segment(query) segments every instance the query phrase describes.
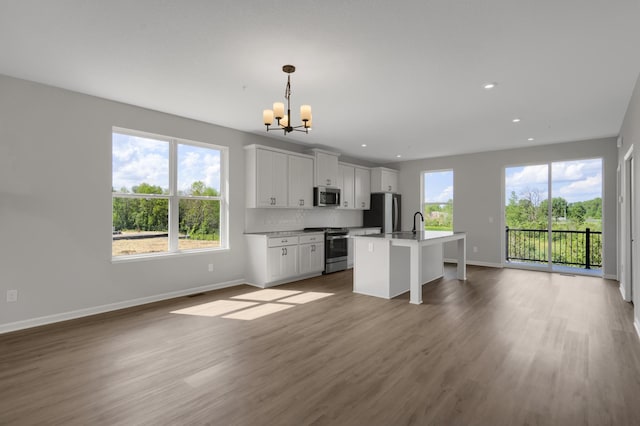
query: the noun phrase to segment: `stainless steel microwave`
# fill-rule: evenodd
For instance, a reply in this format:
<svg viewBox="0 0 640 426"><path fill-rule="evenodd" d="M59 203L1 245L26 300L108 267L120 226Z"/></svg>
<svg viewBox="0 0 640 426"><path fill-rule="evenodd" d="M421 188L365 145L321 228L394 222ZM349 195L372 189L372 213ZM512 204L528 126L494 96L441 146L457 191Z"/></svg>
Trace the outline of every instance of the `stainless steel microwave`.
<svg viewBox="0 0 640 426"><path fill-rule="evenodd" d="M318 187L314 187L314 200L313 205L323 207L336 207L340 205L340 188Z"/></svg>

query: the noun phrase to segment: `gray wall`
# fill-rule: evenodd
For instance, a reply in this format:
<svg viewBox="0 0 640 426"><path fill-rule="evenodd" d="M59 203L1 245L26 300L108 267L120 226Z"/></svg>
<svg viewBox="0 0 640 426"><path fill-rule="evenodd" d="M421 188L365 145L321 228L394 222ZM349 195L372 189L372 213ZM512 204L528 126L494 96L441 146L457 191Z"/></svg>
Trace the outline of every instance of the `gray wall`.
<svg viewBox="0 0 640 426"><path fill-rule="evenodd" d="M634 167L634 182L635 214L637 219L640 210L640 76L639 76L627 109L620 133L622 145L618 151L618 161L621 166L624 162L624 157L631 147L633 147ZM640 255L637 243L635 244L635 255L631 265L625 267L631 267L634 275L633 280L635 289L640 289ZM640 292L634 292L634 312L636 328L640 336ZM638 232L636 229L635 234L637 240ZM640 220L637 220L636 226Z"/></svg>
<svg viewBox="0 0 640 426"><path fill-rule="evenodd" d="M389 166L400 170L399 187L403 197L403 228L409 230L412 226L413 213L420 210L420 173L429 170L454 169L454 230L467 232L467 257L469 261L477 264L498 266L502 264L501 242L504 237L504 228L502 216L503 172L505 166L513 166L523 164L602 157L604 165L603 177L604 195L603 207L604 223L604 248L605 276L616 277L616 175L617 161L616 138L607 138L534 147L488 152L395 163ZM478 253L471 252L473 245L478 247ZM455 257L448 253L446 257Z"/></svg>
<svg viewBox="0 0 640 426"><path fill-rule="evenodd" d="M64 313L88 314L102 308L116 307L152 299L158 295L181 293L193 288L230 284L243 278L244 178L243 144L269 142L265 138L174 116L8 77L0 76L0 331L45 322L36 318L51 316L48 320L59 320ZM150 260L120 263L111 263L111 141L112 125L229 147L230 183L230 250L212 253L166 257ZM18 289L18 303L5 303L7 289ZM208 263L214 263L214 273L208 272Z"/></svg>

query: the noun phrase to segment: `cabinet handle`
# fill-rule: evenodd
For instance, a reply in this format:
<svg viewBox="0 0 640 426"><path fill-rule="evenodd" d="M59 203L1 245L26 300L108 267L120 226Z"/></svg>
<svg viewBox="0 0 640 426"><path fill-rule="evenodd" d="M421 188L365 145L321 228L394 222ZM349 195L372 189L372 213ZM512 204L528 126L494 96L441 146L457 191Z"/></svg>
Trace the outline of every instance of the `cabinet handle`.
<svg viewBox="0 0 640 426"><path fill-rule="evenodd" d="M389 191L393 190L392 189L391 185L389 185L388 188Z"/></svg>
<svg viewBox="0 0 640 426"><path fill-rule="evenodd" d="M284 256L285 254L285 248L282 248L281 250L282 254L280 255Z"/></svg>
<svg viewBox="0 0 640 426"><path fill-rule="evenodd" d="M315 245L311 245L311 252L315 252Z"/></svg>
<svg viewBox="0 0 640 426"><path fill-rule="evenodd" d="M282 243L285 243L289 241L286 239L281 240Z"/></svg>
<svg viewBox="0 0 640 426"><path fill-rule="evenodd" d="M284 248L285 253L285 257L288 253L288 252L287 248Z"/></svg>
<svg viewBox="0 0 640 426"><path fill-rule="evenodd" d="M365 202L361 202L361 207L365 208L363 207L365 207Z"/></svg>
<svg viewBox="0 0 640 426"><path fill-rule="evenodd" d="M344 203L344 207L348 207L348 203L346 200Z"/></svg>
<svg viewBox="0 0 640 426"><path fill-rule="evenodd" d="M300 206L304 206L304 199L301 199L300 202Z"/></svg>
<svg viewBox="0 0 640 426"><path fill-rule="evenodd" d="M329 179L327 179L327 185L331 185L331 180Z"/></svg>

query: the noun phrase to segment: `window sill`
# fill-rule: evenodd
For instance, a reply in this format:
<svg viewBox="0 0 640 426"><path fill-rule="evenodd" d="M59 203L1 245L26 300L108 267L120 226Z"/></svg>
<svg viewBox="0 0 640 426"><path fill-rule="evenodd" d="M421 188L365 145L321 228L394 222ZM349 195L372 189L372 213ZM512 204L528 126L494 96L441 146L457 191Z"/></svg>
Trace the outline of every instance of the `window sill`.
<svg viewBox="0 0 640 426"><path fill-rule="evenodd" d="M112 257L111 262L112 264L121 263L125 263L142 261L155 260L180 257L186 257L195 255L212 254L230 251L230 248L216 248L214 249L205 249L185 251L156 253L145 254L124 256Z"/></svg>

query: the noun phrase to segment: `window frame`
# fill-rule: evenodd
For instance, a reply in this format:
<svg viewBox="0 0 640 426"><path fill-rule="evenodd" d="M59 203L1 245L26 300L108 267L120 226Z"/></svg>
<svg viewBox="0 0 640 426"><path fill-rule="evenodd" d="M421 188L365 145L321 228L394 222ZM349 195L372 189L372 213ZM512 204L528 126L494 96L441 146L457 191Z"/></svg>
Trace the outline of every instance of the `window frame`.
<svg viewBox="0 0 640 426"><path fill-rule="evenodd" d="M426 191L425 181L426 175L429 174L447 172L451 172L452 177L453 195L451 203L451 231L455 230L454 216L455 208L455 172L453 168L445 168L441 169L433 169L422 171L420 174L420 201L421 211L424 215L425 211L425 207L428 205L436 205L449 204L448 202L442 203L427 202L425 198L425 189ZM424 226L426 226L427 219L425 216Z"/></svg>
<svg viewBox="0 0 640 426"><path fill-rule="evenodd" d="M228 166L229 148L224 146L157 134L113 126L111 134L112 147L111 154L111 189L112 199L111 208L113 213L113 199L118 198L147 199L166 199L168 206L168 243L167 250L162 252L145 253L115 256L111 255L112 262L117 262L196 254L206 252L217 252L229 250L229 240L228 235L229 225L228 220L229 216L228 187ZM118 192L113 186L113 137L115 133L129 136L145 138L168 143L169 148L168 169L168 194L143 194ZM220 187L218 196L203 196L181 195L178 190L178 145L186 145L218 151L220 155ZM179 249L179 206L181 200L192 200L219 201L220 209L219 246L193 249ZM113 231L113 218L110 226Z"/></svg>

